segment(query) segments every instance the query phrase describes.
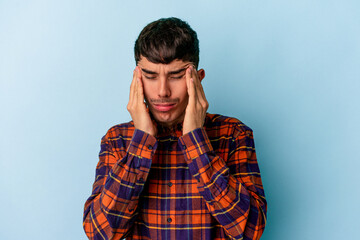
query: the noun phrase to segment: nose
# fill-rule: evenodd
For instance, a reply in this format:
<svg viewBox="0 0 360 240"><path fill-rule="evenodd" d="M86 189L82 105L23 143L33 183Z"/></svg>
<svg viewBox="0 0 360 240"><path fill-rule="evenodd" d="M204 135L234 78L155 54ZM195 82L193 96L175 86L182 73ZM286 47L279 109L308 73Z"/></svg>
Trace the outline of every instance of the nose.
<svg viewBox="0 0 360 240"><path fill-rule="evenodd" d="M161 79L160 77L159 86L159 91L158 93L159 97L164 98L170 97L171 95L171 93L168 82L166 78L162 77Z"/></svg>

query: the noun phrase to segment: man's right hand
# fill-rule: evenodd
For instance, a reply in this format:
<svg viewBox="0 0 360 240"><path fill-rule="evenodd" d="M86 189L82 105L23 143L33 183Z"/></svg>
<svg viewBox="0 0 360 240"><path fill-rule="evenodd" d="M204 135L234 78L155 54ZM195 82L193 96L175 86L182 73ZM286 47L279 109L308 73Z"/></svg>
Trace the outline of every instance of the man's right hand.
<svg viewBox="0 0 360 240"><path fill-rule="evenodd" d="M141 69L137 66L134 71L133 75L133 79L130 87L130 91L129 102L127 106L127 110L128 110L131 116L134 123L135 128L141 130L150 134L156 137L157 130L151 119L144 101L144 93L142 79Z"/></svg>

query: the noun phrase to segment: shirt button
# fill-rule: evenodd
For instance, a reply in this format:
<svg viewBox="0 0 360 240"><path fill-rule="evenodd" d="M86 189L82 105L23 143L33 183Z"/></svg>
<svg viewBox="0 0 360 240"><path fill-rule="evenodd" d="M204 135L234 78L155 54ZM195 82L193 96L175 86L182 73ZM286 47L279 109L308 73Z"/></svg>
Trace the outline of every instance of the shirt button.
<svg viewBox="0 0 360 240"><path fill-rule="evenodd" d="M173 219L169 218L166 220L170 223L173 221L171 220Z"/></svg>
<svg viewBox="0 0 360 240"><path fill-rule="evenodd" d="M182 147L184 151L186 148L186 146L184 145Z"/></svg>
<svg viewBox="0 0 360 240"><path fill-rule="evenodd" d="M148 145L148 149L151 150L154 148L150 145Z"/></svg>
<svg viewBox="0 0 360 240"><path fill-rule="evenodd" d="M169 182L168 185L170 187L174 184L171 182Z"/></svg>
<svg viewBox="0 0 360 240"><path fill-rule="evenodd" d="M143 182L145 180L141 177L139 180L139 182Z"/></svg>

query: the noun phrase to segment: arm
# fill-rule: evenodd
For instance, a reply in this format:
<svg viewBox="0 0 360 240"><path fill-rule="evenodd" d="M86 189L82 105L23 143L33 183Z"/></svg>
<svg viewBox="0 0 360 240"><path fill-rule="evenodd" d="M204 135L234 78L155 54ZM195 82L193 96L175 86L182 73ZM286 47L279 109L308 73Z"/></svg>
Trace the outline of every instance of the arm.
<svg viewBox="0 0 360 240"><path fill-rule="evenodd" d="M185 146L184 154L191 173L198 181L198 188L199 192L203 197L210 213L223 227L230 238L235 239L259 239L263 233L266 222L266 216L267 204L265 198L259 170L257 162L252 131L249 129L245 131L238 126L236 126L230 145L227 163L214 152L204 128L199 128L192 131L180 138L181 143Z"/></svg>
<svg viewBox="0 0 360 240"><path fill-rule="evenodd" d="M89 239L104 239L121 238L126 236L135 220L137 213L137 208L139 197L142 191L148 175L151 164L151 160L156 150L157 144L155 137L157 130L151 120L144 101L144 96L140 69L137 66L134 71L133 78L130 88L129 102L127 108L134 122L135 130L127 150L123 138L120 134L110 130L103 138L101 144L101 150L99 156L100 160L96 169L96 178L93 188L93 193L85 204L84 218L83 223L84 229Z"/></svg>
<svg viewBox="0 0 360 240"><path fill-rule="evenodd" d="M206 111L209 106L202 86L201 81L204 77L203 69L197 72L195 67L190 66L186 72L186 80L189 97L189 101L185 113L183 128L183 136L179 139L183 145L184 153L186 159L191 173L198 181L198 188L199 192L203 197L209 210L212 215L222 226L230 238L235 239L260 239L265 226L267 205L264 194L255 152L253 136L251 129L239 126L242 124L237 124L231 136L231 143L228 145L229 151L226 161L217 156L212 147L209 139L203 127Z"/></svg>
<svg viewBox="0 0 360 240"><path fill-rule="evenodd" d="M129 231L138 213L137 208L139 197L142 191L150 169L152 156L154 155L157 145L156 138L140 130L135 131L126 152L118 150L125 147L122 137L117 139L118 147L116 147L112 139L110 130L104 137L101 142L101 150L99 154L100 160L96 169L96 179L93 188L92 194L86 202L85 205L83 225L85 232L89 239L110 239L114 238L119 239L125 236Z"/></svg>

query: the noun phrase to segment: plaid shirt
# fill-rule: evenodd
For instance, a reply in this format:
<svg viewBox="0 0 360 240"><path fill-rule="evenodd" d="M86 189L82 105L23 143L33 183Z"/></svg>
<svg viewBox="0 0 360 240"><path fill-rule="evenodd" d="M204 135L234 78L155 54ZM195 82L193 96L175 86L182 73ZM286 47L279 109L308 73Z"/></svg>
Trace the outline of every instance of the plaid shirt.
<svg viewBox="0 0 360 240"><path fill-rule="evenodd" d="M133 122L117 125L111 128L102 139L93 192L85 204L83 224L85 232L90 239L180 239L259 239L265 228L267 206L255 152L252 130L237 119L207 113L204 126L182 136L182 125L179 124L172 129L165 129L158 126L157 138L133 127Z"/></svg>

